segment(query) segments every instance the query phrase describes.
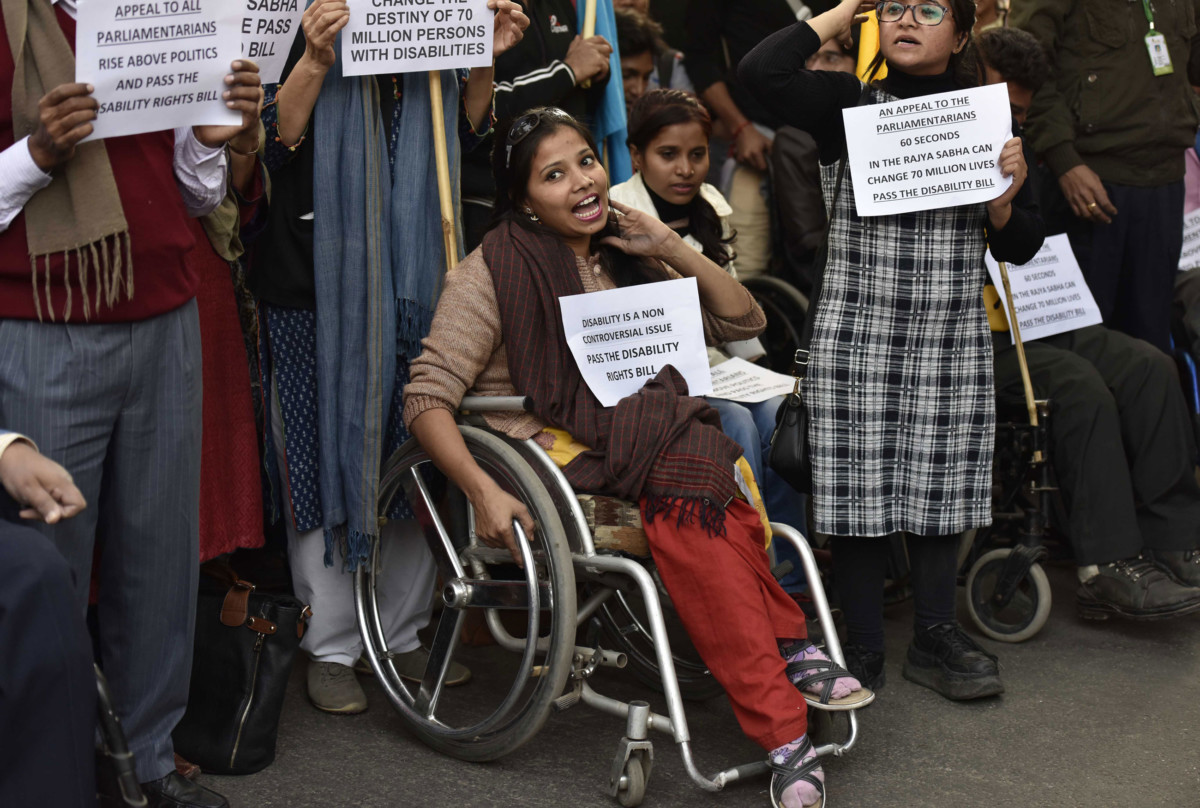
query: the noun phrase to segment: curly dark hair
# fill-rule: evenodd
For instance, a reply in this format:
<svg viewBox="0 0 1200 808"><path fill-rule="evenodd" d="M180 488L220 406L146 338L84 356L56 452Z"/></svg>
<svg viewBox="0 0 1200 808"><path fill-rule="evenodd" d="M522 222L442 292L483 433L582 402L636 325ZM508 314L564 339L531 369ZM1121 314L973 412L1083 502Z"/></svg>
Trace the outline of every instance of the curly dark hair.
<svg viewBox="0 0 1200 808"><path fill-rule="evenodd" d="M642 12L629 8L614 9L619 57L636 56L649 51L656 58L665 48L662 40L663 30L661 25Z"/></svg>
<svg viewBox="0 0 1200 808"><path fill-rule="evenodd" d="M981 62L997 72L1006 81L1012 82L1036 93L1044 83L1049 71L1049 61L1044 49L1034 36L1024 30L1009 28L992 28L974 37Z"/></svg>

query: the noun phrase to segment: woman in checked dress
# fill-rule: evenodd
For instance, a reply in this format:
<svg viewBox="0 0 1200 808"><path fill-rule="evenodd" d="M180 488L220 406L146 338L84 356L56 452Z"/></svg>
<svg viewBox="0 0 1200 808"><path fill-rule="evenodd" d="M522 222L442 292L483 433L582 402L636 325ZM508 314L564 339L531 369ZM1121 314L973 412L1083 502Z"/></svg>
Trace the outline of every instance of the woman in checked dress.
<svg viewBox="0 0 1200 808"><path fill-rule="evenodd" d="M957 534L990 523L990 489L995 417L989 331L982 299L987 245L998 260L1022 263L1032 258L1043 241L1043 227L1025 180L1027 169L1017 137L1005 143L997 164L1013 184L991 202L864 219L856 214L854 176L846 169L838 198L833 201L838 168L846 150L842 110L863 103L883 103L974 87L977 83L970 37L976 8L971 0L889 0L875 4L845 0L828 12L767 38L740 63L741 79L779 110L786 123L809 132L819 144L826 201L832 221L824 283L815 317L806 399L810 417L816 531L831 535L835 574L849 633L847 666L867 687L883 685L882 597L890 535L906 534L915 604L914 634L903 669L905 677L956 700L1002 693L996 660L962 632L955 619ZM886 65L888 77L867 87L851 74L804 70L805 61L832 37L846 37L863 12L875 9L880 21L880 54L874 66ZM914 154L939 149L934 145L913 147Z"/></svg>

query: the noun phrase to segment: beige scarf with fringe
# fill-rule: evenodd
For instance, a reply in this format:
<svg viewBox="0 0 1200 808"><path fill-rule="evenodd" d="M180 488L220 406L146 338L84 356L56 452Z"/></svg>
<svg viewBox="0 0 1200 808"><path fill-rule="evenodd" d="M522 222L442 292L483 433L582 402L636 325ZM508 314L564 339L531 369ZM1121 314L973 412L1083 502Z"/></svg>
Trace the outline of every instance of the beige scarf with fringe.
<svg viewBox="0 0 1200 808"><path fill-rule="evenodd" d="M71 318L73 304L69 274L75 271L85 320L104 306L112 308L123 291L126 299L132 299L134 288L129 232L105 146L100 140L79 144L73 157L56 169L51 183L33 196L24 208L35 306L40 321L43 317L41 298L51 321L57 320L51 296L50 256L63 254L62 282L67 292L62 319ZM75 80L75 56L57 20L51 0L0 0L14 67L12 110L14 142L35 132L39 124L39 101L50 89ZM89 299L89 273L95 276L94 305Z"/></svg>

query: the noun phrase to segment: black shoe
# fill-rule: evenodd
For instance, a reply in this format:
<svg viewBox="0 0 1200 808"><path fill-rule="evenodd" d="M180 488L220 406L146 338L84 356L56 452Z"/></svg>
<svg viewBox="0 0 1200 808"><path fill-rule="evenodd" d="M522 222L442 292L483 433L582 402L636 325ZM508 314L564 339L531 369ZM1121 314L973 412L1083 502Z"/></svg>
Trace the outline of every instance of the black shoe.
<svg viewBox="0 0 1200 808"><path fill-rule="evenodd" d="M1080 615L1084 618L1102 620L1114 615L1136 620L1150 620L1170 618L1200 610L1200 589L1182 585L1160 567L1139 557L1133 559L1116 561L1099 566L1099 574L1080 585L1077 595L1077 604Z"/></svg>
<svg viewBox="0 0 1200 808"><path fill-rule="evenodd" d="M902 671L903 676L913 682L929 688L951 700L967 700L1000 694L1005 690L999 678L997 658L981 649L956 623L945 623L929 628L915 630Z"/></svg>
<svg viewBox="0 0 1200 808"><path fill-rule="evenodd" d="M884 687L886 680L886 673L884 667L884 655L857 644L846 643L842 648L847 670L865 687L873 691L877 691Z"/></svg>
<svg viewBox="0 0 1200 808"><path fill-rule="evenodd" d="M142 788L148 800L149 808L229 808L229 803L224 797L211 790L185 779L175 770L158 780L142 784Z"/></svg>
<svg viewBox="0 0 1200 808"><path fill-rule="evenodd" d="M1200 587L1200 550L1174 551L1167 551L1146 549L1144 553L1145 558L1160 568L1165 570L1179 583L1188 587Z"/></svg>

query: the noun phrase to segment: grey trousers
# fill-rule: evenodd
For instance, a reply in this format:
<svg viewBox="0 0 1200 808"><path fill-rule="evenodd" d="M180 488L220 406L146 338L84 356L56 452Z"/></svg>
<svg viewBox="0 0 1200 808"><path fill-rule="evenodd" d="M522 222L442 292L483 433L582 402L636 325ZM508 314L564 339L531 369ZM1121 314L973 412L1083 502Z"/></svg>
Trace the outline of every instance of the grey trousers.
<svg viewBox="0 0 1200 808"><path fill-rule="evenodd" d="M1024 344L1035 396L1051 399L1050 457L1068 512L1067 530L1078 565L1100 564L1137 555L1145 547L1166 551L1200 548L1200 490L1193 475L1189 417L1172 359L1151 345L1100 325ZM1011 346L995 351L995 382L998 394L1016 397L1024 395L1015 350Z"/></svg>
<svg viewBox="0 0 1200 808"><path fill-rule="evenodd" d="M161 778L174 769L171 734L186 707L190 679L198 569L198 522L201 443L201 347L196 303L192 301L174 311L143 322L99 325L0 320L0 424L30 436L45 455L63 465L73 476L89 505L79 516L56 525L38 527L61 551L75 576L76 605L81 615L87 608L95 544L103 546L98 572L98 612L102 661L142 782Z"/></svg>

